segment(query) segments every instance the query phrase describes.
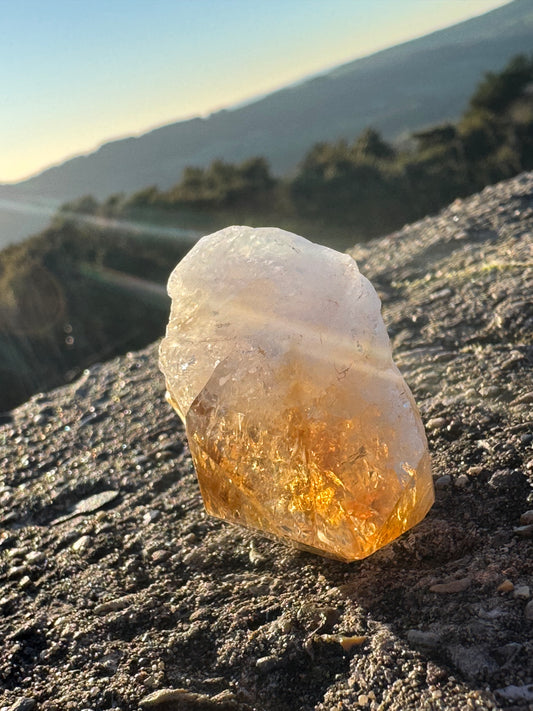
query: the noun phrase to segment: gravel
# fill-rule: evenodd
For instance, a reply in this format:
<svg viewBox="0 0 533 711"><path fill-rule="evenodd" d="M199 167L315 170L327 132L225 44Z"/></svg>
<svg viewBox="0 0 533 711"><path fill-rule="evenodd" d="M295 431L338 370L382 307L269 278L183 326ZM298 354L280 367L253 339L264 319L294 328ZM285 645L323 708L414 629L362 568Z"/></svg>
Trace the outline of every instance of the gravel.
<svg viewBox="0 0 533 711"><path fill-rule="evenodd" d="M269 711L373 709L530 709L533 702L533 614L528 592L533 589L533 539L516 530L531 525L533 505L532 371L533 359L533 174L525 174L453 204L442 213L353 250L362 272L372 280L381 296L396 359L414 393L426 424L437 486L435 506L420 525L368 559L348 565L304 553L205 516L182 425L164 401L164 386L157 368L157 346L90 368L76 383L35 397L0 420L0 710L221 709Z"/></svg>

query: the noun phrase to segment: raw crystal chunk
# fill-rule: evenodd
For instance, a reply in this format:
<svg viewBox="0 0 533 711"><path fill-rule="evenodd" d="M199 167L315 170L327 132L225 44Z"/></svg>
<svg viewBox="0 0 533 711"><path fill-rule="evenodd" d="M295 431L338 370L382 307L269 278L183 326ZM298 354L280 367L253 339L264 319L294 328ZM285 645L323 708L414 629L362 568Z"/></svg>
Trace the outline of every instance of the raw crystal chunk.
<svg viewBox="0 0 533 711"><path fill-rule="evenodd" d="M366 557L423 519L434 499L429 456L423 426L411 393L393 361L377 294L351 257L312 243L299 236L274 228L230 227L201 239L173 271L167 287L172 300L170 320L160 350L160 366L166 378L169 400L184 422L204 502L208 513L289 541L307 550L348 561Z"/></svg>

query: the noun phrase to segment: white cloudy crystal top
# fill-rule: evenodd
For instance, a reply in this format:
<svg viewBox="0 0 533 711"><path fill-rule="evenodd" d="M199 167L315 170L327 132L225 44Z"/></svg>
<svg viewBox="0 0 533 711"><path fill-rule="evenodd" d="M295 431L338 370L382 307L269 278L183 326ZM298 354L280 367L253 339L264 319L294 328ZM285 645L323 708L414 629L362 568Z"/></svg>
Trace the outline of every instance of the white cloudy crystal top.
<svg viewBox="0 0 533 711"><path fill-rule="evenodd" d="M252 349L261 349L274 359L291 349L330 363L332 379L337 379L344 369L357 363L363 370L371 363L380 370L394 368L388 338L380 312L380 301L370 282L361 275L353 258L278 228L256 228L232 226L201 239L173 271L168 282L168 293L172 300L171 313L166 335L160 347L161 366L169 389L183 420L191 404L211 376L217 365L232 353L240 352L244 355Z"/></svg>

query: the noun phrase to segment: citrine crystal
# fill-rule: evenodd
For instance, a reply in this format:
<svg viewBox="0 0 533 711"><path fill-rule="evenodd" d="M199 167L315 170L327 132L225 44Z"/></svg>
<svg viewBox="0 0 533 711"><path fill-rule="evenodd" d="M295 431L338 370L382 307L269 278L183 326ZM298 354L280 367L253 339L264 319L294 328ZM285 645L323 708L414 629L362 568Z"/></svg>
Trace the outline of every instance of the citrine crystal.
<svg viewBox="0 0 533 711"><path fill-rule="evenodd" d="M167 285L172 301L170 320L160 348L160 365L166 379L169 400L183 420L206 509L212 515L259 530L317 553L347 561L366 557L420 521L431 507L434 498L429 455L422 423L411 393L393 361L377 293L350 256L312 243L302 237L274 228L230 227L201 239L174 270Z"/></svg>

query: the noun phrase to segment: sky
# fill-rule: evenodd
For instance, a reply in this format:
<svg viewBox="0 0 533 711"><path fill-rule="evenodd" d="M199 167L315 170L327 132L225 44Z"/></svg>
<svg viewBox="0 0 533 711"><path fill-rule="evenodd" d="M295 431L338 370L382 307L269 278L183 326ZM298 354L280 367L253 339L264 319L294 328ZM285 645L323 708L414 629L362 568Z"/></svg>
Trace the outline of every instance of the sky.
<svg viewBox="0 0 533 711"><path fill-rule="evenodd" d="M157 126L235 105L323 70L502 6L509 0L90 0L0 0L0 182L15 182L74 155L89 152L107 140L141 133Z"/></svg>

